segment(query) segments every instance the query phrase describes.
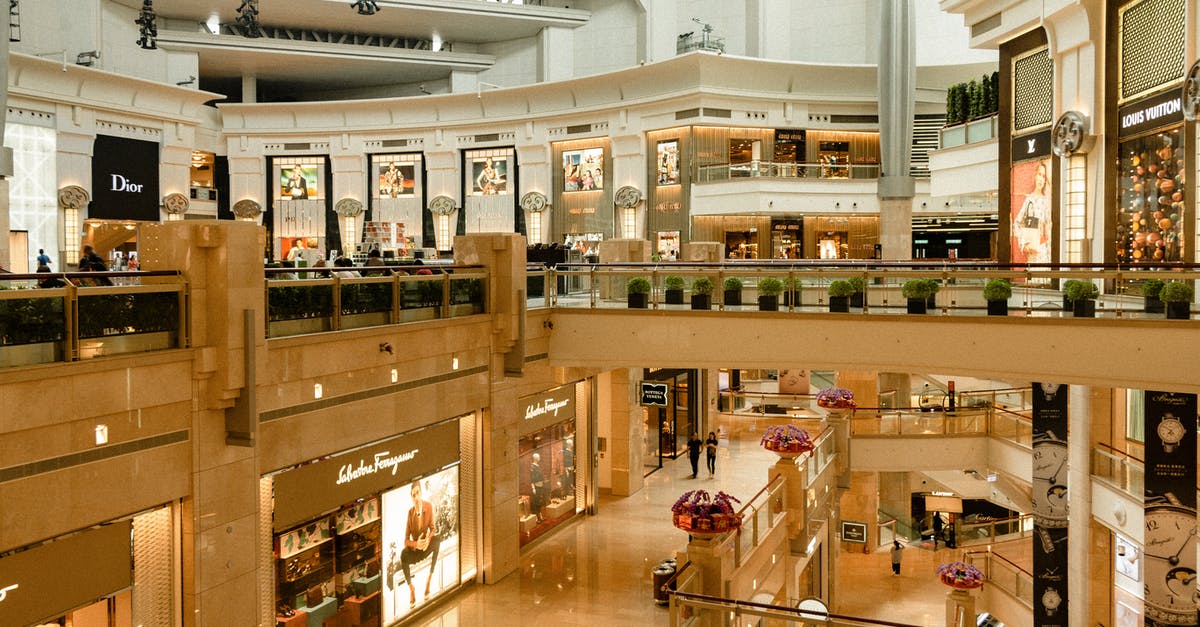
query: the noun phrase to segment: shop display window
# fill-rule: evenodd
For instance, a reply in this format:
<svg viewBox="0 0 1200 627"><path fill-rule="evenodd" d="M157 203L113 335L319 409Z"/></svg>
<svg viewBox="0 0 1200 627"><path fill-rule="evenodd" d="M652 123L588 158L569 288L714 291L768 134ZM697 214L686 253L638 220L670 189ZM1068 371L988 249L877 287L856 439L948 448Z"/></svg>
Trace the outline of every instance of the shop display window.
<svg viewBox="0 0 1200 627"><path fill-rule="evenodd" d="M821 168L821 178L849 178L850 153L850 143L846 141L820 141L818 157Z"/></svg>
<svg viewBox="0 0 1200 627"><path fill-rule="evenodd" d="M1122 142L1119 148L1119 191L1117 213L1117 256L1119 263L1178 262L1185 258L1184 225L1187 219L1185 192L1185 157L1181 126Z"/></svg>
<svg viewBox="0 0 1200 627"><path fill-rule="evenodd" d="M383 625L391 625L460 583L459 494L459 466L453 466L384 493L382 497L383 527L383 583L381 595Z"/></svg>
<svg viewBox="0 0 1200 627"><path fill-rule="evenodd" d="M335 577L335 549L329 518L323 518L278 535L275 540L277 595L277 614L282 621L302 613L309 618L318 617L322 619L333 616L337 609L334 581Z"/></svg>
<svg viewBox="0 0 1200 627"><path fill-rule="evenodd" d="M519 513L520 543L524 545L569 519L576 513L575 484L576 473L575 460L575 420L573 418L522 437L519 442Z"/></svg>
<svg viewBox="0 0 1200 627"><path fill-rule="evenodd" d="M371 615L378 615L381 578L381 519L378 499L372 498L343 509L335 516L336 588L339 605L350 602L360 605L372 604Z"/></svg>

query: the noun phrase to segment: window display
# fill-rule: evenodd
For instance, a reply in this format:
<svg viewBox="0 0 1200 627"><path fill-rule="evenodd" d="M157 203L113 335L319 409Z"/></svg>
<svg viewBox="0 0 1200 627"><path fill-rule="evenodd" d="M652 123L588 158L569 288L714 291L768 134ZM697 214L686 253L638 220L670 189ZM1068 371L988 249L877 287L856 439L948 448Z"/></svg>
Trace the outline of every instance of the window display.
<svg viewBox="0 0 1200 627"><path fill-rule="evenodd" d="M1119 197L1117 223L1117 261L1129 263L1160 262L1178 262L1184 259L1183 225L1187 217L1185 195L1185 154L1182 141L1183 127L1177 127L1120 143L1119 152Z"/></svg>
<svg viewBox="0 0 1200 627"><path fill-rule="evenodd" d="M510 193L507 186L507 182L509 166L508 156L489 155L470 158L471 172L470 187L472 195L505 195Z"/></svg>
<svg viewBox="0 0 1200 627"><path fill-rule="evenodd" d="M570 419L522 437L519 442L519 472L520 542L522 546L573 516L576 512L575 485L575 420L573 414ZM574 394L574 386L566 388L570 394Z"/></svg>
<svg viewBox="0 0 1200 627"><path fill-rule="evenodd" d="M459 469L456 465L383 494L383 531L386 565L382 602L383 624L390 625L459 583Z"/></svg>
<svg viewBox="0 0 1200 627"><path fill-rule="evenodd" d="M277 569L276 575L277 589L277 613L280 617L289 618L301 612L308 617L316 617L320 620L333 616L337 611L334 587L334 547L328 518L322 518L284 533L276 537L275 546Z"/></svg>
<svg viewBox="0 0 1200 627"><path fill-rule="evenodd" d="M850 143L846 141L820 141L818 156L822 178L849 178L850 153Z"/></svg>
<svg viewBox="0 0 1200 627"><path fill-rule="evenodd" d="M564 178L564 192L604 190L604 150L600 148L589 148L587 149L566 151L562 153Z"/></svg>
<svg viewBox="0 0 1200 627"><path fill-rule="evenodd" d="M321 198L319 185L320 179L319 168L314 165L304 165L298 164L280 167L280 198L297 200Z"/></svg>
<svg viewBox="0 0 1200 627"><path fill-rule="evenodd" d="M679 148L677 140L657 142L657 185L673 185L679 183Z"/></svg>
<svg viewBox="0 0 1200 627"><path fill-rule="evenodd" d="M1012 263L1049 263L1053 261L1052 254L1053 219L1052 210L1051 159L1047 157L1014 164L1011 169L1011 207L1010 246Z"/></svg>

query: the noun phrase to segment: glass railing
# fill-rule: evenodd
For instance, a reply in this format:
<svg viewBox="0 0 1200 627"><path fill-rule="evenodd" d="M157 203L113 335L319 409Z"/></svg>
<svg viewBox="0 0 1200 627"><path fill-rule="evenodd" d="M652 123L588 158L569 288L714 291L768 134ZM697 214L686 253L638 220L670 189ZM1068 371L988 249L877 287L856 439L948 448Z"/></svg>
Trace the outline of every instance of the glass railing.
<svg viewBox="0 0 1200 627"><path fill-rule="evenodd" d="M1006 593L1028 607L1032 608L1033 600L1033 581L1032 574L1017 564L989 550L990 551L969 551L964 556L964 561L975 565L984 573L987 584Z"/></svg>
<svg viewBox="0 0 1200 627"><path fill-rule="evenodd" d="M1145 494L1144 490L1145 466L1144 461L1126 453L1102 444L1093 449L1091 471L1093 477L1101 479L1128 493L1132 497L1139 500L1143 499Z"/></svg>
<svg viewBox="0 0 1200 627"><path fill-rule="evenodd" d="M957 546L991 543L1003 540L1023 538L1033 533L1033 515L1023 515L1015 517L993 520L980 521L971 523L962 523L956 526L956 534Z"/></svg>
<svg viewBox="0 0 1200 627"><path fill-rule="evenodd" d="M135 272L94 272L26 275L8 274L0 278L0 368L85 359L106 356L185 347L189 342L185 320L188 296L187 285L177 271Z"/></svg>
<svg viewBox="0 0 1200 627"><path fill-rule="evenodd" d="M1027 387L987 390L979 390L961 391L957 393L957 405L962 408L979 407L991 407L1007 409L1013 411L1027 410L1032 408L1032 387Z"/></svg>
<svg viewBox="0 0 1200 627"><path fill-rule="evenodd" d="M720 411L742 415L752 415L776 417L805 418L821 417L821 413L816 412L815 394L790 394L766 392L738 391L721 391L718 396L718 406Z"/></svg>
<svg viewBox="0 0 1200 627"><path fill-rule="evenodd" d="M851 416L851 433L852 437L893 436L915 437L919 436L942 437L950 435L987 435L990 411L986 408L972 408L953 412L941 411L922 411L918 408L899 408L895 409L873 408L857 408Z"/></svg>
<svg viewBox="0 0 1200 627"><path fill-rule="evenodd" d="M552 280L549 271L540 264L529 264L526 269L526 309L548 309L550 302L551 288L548 287Z"/></svg>
<svg viewBox="0 0 1200 627"><path fill-rule="evenodd" d="M486 313L485 285L488 275L474 266L454 266L451 274L438 269L436 274L391 274L392 268L376 270L363 268L363 274L378 273L383 276L342 277L329 268L315 269L267 269L266 292L267 337L280 337L473 315Z"/></svg>
<svg viewBox="0 0 1200 627"><path fill-rule="evenodd" d="M837 180L842 179L878 179L879 164L835 164L752 161L738 164L719 164L700 167L697 172L697 183L723 181L740 178L817 179Z"/></svg>
<svg viewBox="0 0 1200 627"><path fill-rule="evenodd" d="M816 613L791 607L772 605L705 595L699 592L699 575L693 570L681 574L674 591L670 592L670 627L739 627L745 625L774 625L782 627L800 627L818 625L825 627L917 627L910 624L891 621L882 621L852 617L831 613Z"/></svg>
<svg viewBox="0 0 1200 627"><path fill-rule="evenodd" d="M848 300L850 315L907 313L914 304L931 315L987 315L989 306L982 289L990 278L1005 278L1013 282L1011 296L1004 302L1009 317L1074 317L1075 303L1067 300L1059 287L1064 280L1089 281L1106 289L1098 298L1087 302L1094 306L1094 318L1165 319L1163 313L1148 313L1139 287L1144 280L1166 278L1191 284L1200 278L1200 265L1186 264L1132 270L1104 265L1040 266L1032 267L973 262L880 262L876 261L736 260L723 263L672 262L652 263L561 264L551 271L556 289L550 306L564 308L621 308L640 307L685 311L697 309L746 312L760 310L800 313L829 313L832 305L828 290L833 280L861 279L864 291ZM926 299L907 299L904 284L915 279L933 280L937 287L936 294ZM630 298L630 279L645 279L645 298ZM666 277L680 277L685 287L680 291L667 291ZM1087 307L1080 307L1081 315L1087 315Z"/></svg>
<svg viewBox="0 0 1200 627"><path fill-rule="evenodd" d="M783 490L785 483L783 476L777 476L744 504L738 513L742 518L741 526L737 533L737 540L734 544L734 564L741 566L771 530L786 518L787 513L783 506Z"/></svg>
<svg viewBox="0 0 1200 627"><path fill-rule="evenodd" d="M940 149L944 149L988 140L997 136L998 126L998 116L994 115L986 118L944 127L940 131Z"/></svg>

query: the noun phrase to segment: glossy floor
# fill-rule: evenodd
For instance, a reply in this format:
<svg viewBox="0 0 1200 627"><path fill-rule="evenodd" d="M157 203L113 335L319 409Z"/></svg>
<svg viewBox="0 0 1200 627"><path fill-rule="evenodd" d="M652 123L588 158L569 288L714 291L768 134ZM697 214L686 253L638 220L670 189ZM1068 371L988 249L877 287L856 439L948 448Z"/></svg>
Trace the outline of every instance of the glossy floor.
<svg viewBox="0 0 1200 627"><path fill-rule="evenodd" d="M686 550L687 536L672 526L668 509L682 491L696 488L724 490L740 497L749 497L766 483L768 468L777 458L759 447L756 434L745 434L720 451L715 478L689 479L691 471L686 458L666 462L664 468L648 476L645 489L628 498L602 497L597 515L579 519L523 552L520 569L494 585L473 585L429 613L420 624L444 626L461 625L515 626L534 625L668 625L668 610L653 604L651 569L663 559ZM840 601L833 609L838 613L918 625L942 623L946 590L933 575L937 563L958 558L961 552L913 546L905 552L901 577L892 576L887 552L841 554Z"/></svg>

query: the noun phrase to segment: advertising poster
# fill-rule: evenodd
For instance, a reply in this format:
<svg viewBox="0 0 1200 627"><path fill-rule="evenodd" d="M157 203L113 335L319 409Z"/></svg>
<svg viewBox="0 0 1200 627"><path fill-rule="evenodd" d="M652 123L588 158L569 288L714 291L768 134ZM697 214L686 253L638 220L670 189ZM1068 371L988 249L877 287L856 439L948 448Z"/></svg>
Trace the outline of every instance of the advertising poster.
<svg viewBox="0 0 1200 627"><path fill-rule="evenodd" d="M385 164L377 164L377 180L378 198L396 198L415 194L415 166L411 163L403 163L389 162Z"/></svg>
<svg viewBox="0 0 1200 627"><path fill-rule="evenodd" d="M382 588L382 612L384 625L391 625L459 583L459 466L454 466L382 494L384 584Z"/></svg>
<svg viewBox="0 0 1200 627"><path fill-rule="evenodd" d="M319 167L314 165L297 165L293 166L283 166L280 170L280 199L290 199L295 200L320 198L319 185Z"/></svg>
<svg viewBox="0 0 1200 627"><path fill-rule="evenodd" d="M1146 390L1145 395L1145 465L1144 556L1145 625L1197 625L1196 585L1196 521L1197 395Z"/></svg>
<svg viewBox="0 0 1200 627"><path fill-rule="evenodd" d="M1032 474L1032 494L1034 521L1033 579L1034 625L1038 627L1055 627L1068 625L1067 582L1067 527L1068 523L1067 490L1068 457L1067 452L1068 385L1034 382L1033 387L1032 431L1033 435Z"/></svg>
<svg viewBox="0 0 1200 627"><path fill-rule="evenodd" d="M1053 261L1051 248L1053 229L1051 196L1052 192L1051 177L1051 158L1044 158L1013 164L1011 171L1010 246L1012 263L1049 263Z"/></svg>
<svg viewBox="0 0 1200 627"><path fill-rule="evenodd" d="M674 140L668 141L661 141L657 143L657 171L658 175L657 180L658 185L673 185L679 183L679 177L678 166L679 162L678 147L678 141Z"/></svg>
<svg viewBox="0 0 1200 627"><path fill-rule="evenodd" d="M564 192L602 190L604 186L604 173L603 169L604 155L604 148L592 148L580 150L563 151Z"/></svg>
<svg viewBox="0 0 1200 627"><path fill-rule="evenodd" d="M472 195L506 195L510 193L507 187L508 169L508 159L504 157L495 157L490 156L471 159L472 173Z"/></svg>

